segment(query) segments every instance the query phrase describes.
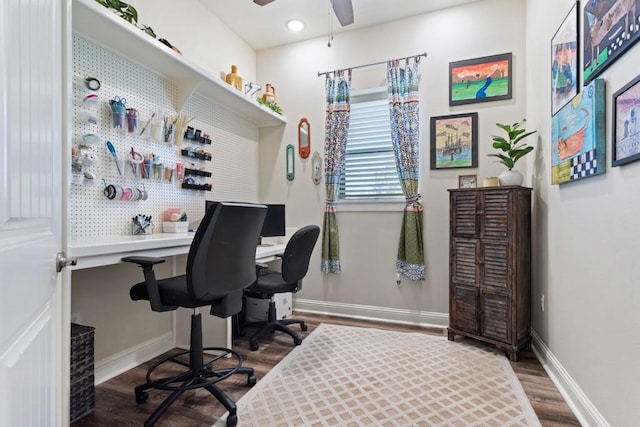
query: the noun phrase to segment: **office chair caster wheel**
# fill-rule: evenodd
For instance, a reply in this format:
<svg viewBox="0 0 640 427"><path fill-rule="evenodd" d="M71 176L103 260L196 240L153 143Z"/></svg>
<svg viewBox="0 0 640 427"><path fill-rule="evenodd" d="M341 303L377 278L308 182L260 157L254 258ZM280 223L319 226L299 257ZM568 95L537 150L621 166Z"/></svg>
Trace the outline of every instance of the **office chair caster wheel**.
<svg viewBox="0 0 640 427"><path fill-rule="evenodd" d="M149 394L148 393L143 391L144 392L137 393L136 391L135 396L136 403L141 404L146 402L149 396Z"/></svg>
<svg viewBox="0 0 640 427"><path fill-rule="evenodd" d="M294 338L294 343L296 346L301 344L302 343L302 339L298 338Z"/></svg>
<svg viewBox="0 0 640 427"><path fill-rule="evenodd" d="M303 331L307 331L308 330L308 326L307 325L303 323L303 324L300 325L300 329Z"/></svg>
<svg viewBox="0 0 640 427"><path fill-rule="evenodd" d="M249 375L247 379L247 385L250 387L254 386L257 382L257 379L255 375Z"/></svg>
<svg viewBox="0 0 640 427"><path fill-rule="evenodd" d="M236 414L231 414L227 416L226 425L229 427L237 426L238 418Z"/></svg>
<svg viewBox="0 0 640 427"><path fill-rule="evenodd" d="M258 344L254 342L250 342L250 348L253 352L254 351L258 350Z"/></svg>

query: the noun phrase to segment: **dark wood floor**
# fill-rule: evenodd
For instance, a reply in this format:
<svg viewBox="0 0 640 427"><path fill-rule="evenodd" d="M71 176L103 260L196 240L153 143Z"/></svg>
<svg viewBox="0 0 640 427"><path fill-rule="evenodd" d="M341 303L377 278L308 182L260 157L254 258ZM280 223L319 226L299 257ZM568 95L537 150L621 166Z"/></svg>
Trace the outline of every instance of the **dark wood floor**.
<svg viewBox="0 0 640 427"><path fill-rule="evenodd" d="M149 399L145 404L137 405L133 395L133 387L144 382L146 371L153 361L150 361L96 387L96 399L95 412L72 424L73 427L104 426L140 426L151 412L167 396L167 392L151 391ZM527 351L520 353L518 361L511 363L543 427L580 426L580 424L532 352ZM170 408L156 425L161 426L209 426L219 417L225 413L224 409L207 391L188 392ZM293 347L291 339L283 333L276 333L270 337L262 338L258 352L249 350L248 339L241 337L235 341L233 348L244 356L245 366L253 367L259 380L286 355ZM295 317L305 320L309 327L307 331L299 333L301 337L306 336L321 323L327 323L380 328L401 331L418 331L438 335L443 333L439 330L432 330L409 326L325 316L296 314ZM246 376L237 375L219 384L232 399L237 400L250 389L246 386Z"/></svg>

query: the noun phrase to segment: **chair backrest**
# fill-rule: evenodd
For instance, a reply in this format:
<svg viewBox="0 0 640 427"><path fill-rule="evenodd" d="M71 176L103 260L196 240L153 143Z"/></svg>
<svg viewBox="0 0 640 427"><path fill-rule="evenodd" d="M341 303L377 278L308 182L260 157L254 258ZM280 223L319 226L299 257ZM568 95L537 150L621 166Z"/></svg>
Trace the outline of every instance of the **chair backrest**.
<svg viewBox="0 0 640 427"><path fill-rule="evenodd" d="M292 283L299 282L307 273L311 255L319 235L320 229L317 225L308 225L296 231L289 240L285 249L282 259L281 270L283 278L287 283Z"/></svg>
<svg viewBox="0 0 640 427"><path fill-rule="evenodd" d="M207 210L196 232L190 248L187 260L186 277L189 297L197 301L211 301L246 288L255 281L255 256L261 230L267 210L266 206L260 205L222 202Z"/></svg>

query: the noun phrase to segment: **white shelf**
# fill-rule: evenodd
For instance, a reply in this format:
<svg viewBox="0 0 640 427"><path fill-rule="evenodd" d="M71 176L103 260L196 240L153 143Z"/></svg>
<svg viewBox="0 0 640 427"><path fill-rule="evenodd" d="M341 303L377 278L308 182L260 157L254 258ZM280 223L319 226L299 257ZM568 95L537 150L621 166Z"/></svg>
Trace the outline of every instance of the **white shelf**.
<svg viewBox="0 0 640 427"><path fill-rule="evenodd" d="M180 111L191 95L197 93L230 110L235 112L260 127L283 125L287 122L286 118L259 104L255 101L186 59L93 0L73 0L72 12L74 33L103 47L159 75L176 84L178 89L176 110Z"/></svg>

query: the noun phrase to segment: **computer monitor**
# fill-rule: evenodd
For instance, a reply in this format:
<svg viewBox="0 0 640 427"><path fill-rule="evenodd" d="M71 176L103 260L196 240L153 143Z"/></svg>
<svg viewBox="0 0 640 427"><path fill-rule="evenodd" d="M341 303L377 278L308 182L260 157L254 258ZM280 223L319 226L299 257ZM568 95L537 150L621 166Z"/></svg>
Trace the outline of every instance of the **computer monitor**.
<svg viewBox="0 0 640 427"><path fill-rule="evenodd" d="M285 215L285 204L266 204L267 208L267 212L260 236L264 237L285 236L286 232Z"/></svg>
<svg viewBox="0 0 640 427"><path fill-rule="evenodd" d="M206 200L205 203L205 212L209 210L209 208L213 206L217 206L219 202L217 201Z"/></svg>

